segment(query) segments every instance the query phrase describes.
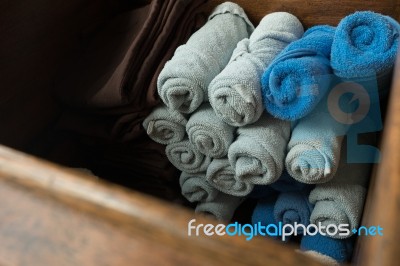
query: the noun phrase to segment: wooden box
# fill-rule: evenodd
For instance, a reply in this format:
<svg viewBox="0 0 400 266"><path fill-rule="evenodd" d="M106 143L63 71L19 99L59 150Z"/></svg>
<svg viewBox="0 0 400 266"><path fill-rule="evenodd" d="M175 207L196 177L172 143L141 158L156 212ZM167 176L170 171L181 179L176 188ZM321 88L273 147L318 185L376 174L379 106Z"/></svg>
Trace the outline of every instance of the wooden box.
<svg viewBox="0 0 400 266"><path fill-rule="evenodd" d="M282 245L268 239L257 238L247 242L244 237L195 237L187 235L187 224L193 217L193 212L173 203L164 201L115 185L6 147L0 146L0 265L320 265L319 263L295 251L296 246ZM380 150L382 155L382 161L375 167L370 186L362 222L364 226L379 225L384 228L384 237L359 237L352 261L353 265L397 265L400 258L400 230L397 224L400 218L400 117L397 113L400 109L400 63L398 63L394 73ZM373 10L400 19L400 2L389 0L378 1L362 0L323 1L319 0L236 0L246 11L253 22L257 23L265 14L275 11L288 11L299 17L306 28L319 23L336 25L341 18L357 10ZM205 12L209 12L214 6L224 1L212 0L205 5ZM217 223L205 217L199 217L197 223Z"/></svg>

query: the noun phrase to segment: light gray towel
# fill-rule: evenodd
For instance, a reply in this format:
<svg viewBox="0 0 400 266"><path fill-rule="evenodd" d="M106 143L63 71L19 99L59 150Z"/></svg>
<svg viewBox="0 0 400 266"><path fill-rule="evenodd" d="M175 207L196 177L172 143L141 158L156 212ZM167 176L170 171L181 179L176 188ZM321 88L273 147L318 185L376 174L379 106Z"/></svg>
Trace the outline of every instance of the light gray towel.
<svg viewBox="0 0 400 266"><path fill-rule="evenodd" d="M206 174L205 172L193 174L182 172L179 180L181 188L182 194L188 201L193 202L209 202L214 200L218 196L219 191L209 184L206 180Z"/></svg>
<svg viewBox="0 0 400 266"><path fill-rule="evenodd" d="M232 218L236 210L241 203L245 199L229 195L223 193L219 193L215 199L211 201L207 202L199 202L195 210L196 213L202 213L208 215L210 215L216 219L222 221L229 222Z"/></svg>
<svg viewBox="0 0 400 266"><path fill-rule="evenodd" d="M183 172L192 173L197 173L206 171L212 159L208 157L199 152L190 142L186 137L185 139L179 142L173 143L166 146L166 155L169 160L175 167Z"/></svg>
<svg viewBox="0 0 400 266"><path fill-rule="evenodd" d="M166 145L183 140L186 132L185 128L187 121L185 117L182 114L175 110L170 109L163 105L154 109L150 115L143 121L143 126L146 130L150 138L156 142Z"/></svg>
<svg viewBox="0 0 400 266"><path fill-rule="evenodd" d="M244 182L235 178L235 171L231 166L227 158L221 159L213 159L207 170L206 174L206 178L209 183L217 189L222 192L226 194L237 196L244 196L249 194L253 189L254 185L247 182Z"/></svg>
<svg viewBox="0 0 400 266"><path fill-rule="evenodd" d="M261 93L261 77L266 68L272 61L289 43L298 39L303 35L303 27L299 20L294 16L285 12L276 12L268 15L263 18L250 37L239 42L235 50L229 63L222 72L215 77L210 84L208 93L210 102L216 113L225 122L234 126L241 126L253 123L257 121L264 110Z"/></svg>
<svg viewBox="0 0 400 266"><path fill-rule="evenodd" d="M277 119L264 112L260 119L256 123L238 128L238 137L231 145L228 152L228 156L230 163L235 170L236 174L236 179L254 184L265 185L275 182L281 176L284 166L286 147L290 137L290 122Z"/></svg>
<svg viewBox="0 0 400 266"><path fill-rule="evenodd" d="M241 7L236 4L230 2L226 2L216 7L210 16L208 22L190 37L186 44L179 46L171 60L166 63L158 78L158 92L161 98L166 105L183 113L191 113L197 109L203 101L208 101L208 86L211 81L227 64L238 42L250 35L254 28Z"/></svg>
<svg viewBox="0 0 400 266"><path fill-rule="evenodd" d="M350 231L359 227L367 190L372 164L363 164L347 163L346 152L346 146L343 145L341 158L339 167L333 179L326 183L317 185L311 192L309 198L310 203L315 204L310 219L311 223L318 224L318 222L325 226L332 224L338 225L341 224L349 224ZM375 140L373 134L368 134L360 139L371 138L369 144ZM352 231L348 236L341 236L338 234L331 237L338 238L347 238L354 234Z"/></svg>
<svg viewBox="0 0 400 266"><path fill-rule="evenodd" d="M235 128L225 123L217 117L209 104L203 104L197 111L192 114L186 126L186 131L190 141L199 151L207 156L214 158L219 158L227 156L229 146L233 142L235 133Z"/></svg>
<svg viewBox="0 0 400 266"><path fill-rule="evenodd" d="M300 182L310 184L315 184L327 182L332 179L336 172L340 161L340 153L343 136L348 131L348 125L337 122L326 109L326 98L308 115L297 121L297 124L293 127L291 138L288 145L288 153L285 162L288 173L295 179Z"/></svg>

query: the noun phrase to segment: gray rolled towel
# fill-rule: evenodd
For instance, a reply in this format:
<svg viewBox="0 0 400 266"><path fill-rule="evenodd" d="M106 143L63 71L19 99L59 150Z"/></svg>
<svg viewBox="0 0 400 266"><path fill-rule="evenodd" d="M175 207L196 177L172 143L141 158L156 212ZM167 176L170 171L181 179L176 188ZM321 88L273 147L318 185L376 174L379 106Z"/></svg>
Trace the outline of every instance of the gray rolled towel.
<svg viewBox="0 0 400 266"><path fill-rule="evenodd" d="M192 174L184 172L182 172L179 180L181 188L182 194L188 201L193 202L209 202L214 200L218 196L219 191L209 184L206 180L206 172Z"/></svg>
<svg viewBox="0 0 400 266"><path fill-rule="evenodd" d="M372 165L364 163L347 163L346 152L346 146L343 145L341 158L339 167L334 177L329 182L322 184L318 184L311 192L309 198L310 203L315 204L310 219L311 223L318 224L320 221L322 225L326 226L333 223L337 226L340 224L349 224L350 234L345 236L335 235L331 237L336 238L347 238L354 234L351 230L358 228L360 222L364 204ZM375 137L368 134L364 137L370 137L373 142Z"/></svg>
<svg viewBox="0 0 400 266"><path fill-rule="evenodd" d="M184 139L186 133L185 128L187 120L182 114L163 105L161 105L153 110L148 117L144 120L143 125L151 139L161 144L167 145L176 142L178 142Z"/></svg>
<svg viewBox="0 0 400 266"><path fill-rule="evenodd" d="M285 162L288 173L295 179L300 182L310 184L315 184L327 182L334 177L338 167L340 159L340 154L343 137L346 133L348 129L348 125L337 122L326 108L326 98L320 102L320 104L309 115L297 121L293 128L291 137L288 146L288 153Z"/></svg>
<svg viewBox="0 0 400 266"><path fill-rule="evenodd" d="M199 151L207 156L214 158L219 158L227 156L229 146L233 142L235 133L235 128L227 124L218 118L209 104L203 104L197 111L192 114L186 126L186 131L190 141Z"/></svg>
<svg viewBox="0 0 400 266"><path fill-rule="evenodd" d="M243 198L225 194L220 192L215 199L211 201L207 202L199 202L195 210L196 213L202 213L208 215L210 215L216 219L222 221L229 222L232 218L236 210L241 203L244 199Z"/></svg>
<svg viewBox="0 0 400 266"><path fill-rule="evenodd" d="M264 110L262 101L261 90L261 78L264 71L277 55L290 43L300 38L303 34L303 27L299 20L294 16L285 12L277 12L269 14L263 18L250 37L239 42L237 47L234 51L229 63L221 73L213 79L209 86L208 92L209 100L217 115L227 123L236 126L241 126L253 123L258 120Z"/></svg>
<svg viewBox="0 0 400 266"><path fill-rule="evenodd" d="M260 119L256 123L238 128L238 137L231 145L228 152L228 156L230 163L235 170L236 174L236 179L241 181L259 185L265 185L273 183L281 176L284 166L284 162L286 147L290 137L290 122L277 119L264 112Z"/></svg>
<svg viewBox="0 0 400 266"><path fill-rule="evenodd" d="M217 189L223 193L235 196L245 196L249 194L255 186L247 182L244 182L235 178L235 171L231 166L227 158L222 159L213 159L207 170L206 174L206 178L209 183Z"/></svg>
<svg viewBox="0 0 400 266"><path fill-rule="evenodd" d="M236 4L229 2L225 2L215 8L213 12L210 16L207 23L191 36L187 43L178 47L173 56L165 65L159 76L157 81L158 93L163 102L170 108L175 109L183 113L191 113L197 109L203 101L208 101L208 86L211 81L227 64L238 42L250 35L254 28L241 7Z"/></svg>
<svg viewBox="0 0 400 266"><path fill-rule="evenodd" d="M172 164L178 169L184 172L191 173L197 173L206 171L212 159L208 157L199 152L190 142L186 137L185 139L179 142L173 143L167 145L165 151L167 157Z"/></svg>

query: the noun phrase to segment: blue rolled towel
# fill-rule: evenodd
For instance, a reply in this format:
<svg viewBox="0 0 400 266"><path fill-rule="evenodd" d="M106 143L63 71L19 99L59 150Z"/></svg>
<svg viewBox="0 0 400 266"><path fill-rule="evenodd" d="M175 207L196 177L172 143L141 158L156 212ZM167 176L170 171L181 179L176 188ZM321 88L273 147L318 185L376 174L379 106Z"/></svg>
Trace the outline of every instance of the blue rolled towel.
<svg viewBox="0 0 400 266"><path fill-rule="evenodd" d="M363 78L371 76L378 76L392 69L395 61L398 47L400 24L391 18L380 14L369 11L362 11L356 12L342 19L338 25L335 34L332 45L331 58L331 64L335 74L340 77L348 79L359 78Z"/></svg>
<svg viewBox="0 0 400 266"><path fill-rule="evenodd" d="M310 217L313 207L313 205L309 202L308 198L310 191L310 187L307 187L300 191L287 192L283 192L279 194L275 204L273 212L275 221L280 222L285 225L286 224L290 224L294 226L295 223L303 225L306 227L310 224ZM297 234L303 234L304 232L302 227L298 227Z"/></svg>
<svg viewBox="0 0 400 266"><path fill-rule="evenodd" d="M302 118L312 111L329 89L330 77L332 70L330 64L330 59L331 47L335 31L335 28L330 26L314 26L306 31L302 38L288 45L276 59L271 63L262 76L262 93L264 105L267 111L277 118L293 121Z"/></svg>
<svg viewBox="0 0 400 266"><path fill-rule="evenodd" d="M269 185L270 188L280 192L288 192L299 191L305 188L307 185L304 183L299 182L289 175L287 171L285 169L282 174L277 181Z"/></svg>
<svg viewBox="0 0 400 266"><path fill-rule="evenodd" d="M157 84L159 96L168 107L183 113L191 113L197 109L203 101L208 101L208 86L214 77L221 72L228 62L238 42L250 35L254 28L241 7L236 4L230 2L226 2L218 5L210 16L207 23L191 36L187 43L178 47L171 60L166 63L158 78Z"/></svg>
<svg viewBox="0 0 400 266"><path fill-rule="evenodd" d="M222 72L217 75L209 85L209 100L216 113L222 120L231 125L236 126L242 126L253 123L258 120L263 111L260 78L266 68L273 60L289 43L298 39L303 35L303 28L300 22L294 15L284 12L275 12L265 16L261 21L249 38L244 39L239 42L233 53L229 63Z"/></svg>
<svg viewBox="0 0 400 266"><path fill-rule="evenodd" d="M323 236L319 233L313 236L311 235L304 235L301 240L300 249L307 255L327 265L338 265L338 263L343 263L349 261L351 257L353 250L354 244L354 240L350 238L348 239L334 239L327 236Z"/></svg>
<svg viewBox="0 0 400 266"><path fill-rule="evenodd" d="M259 224L263 226L267 226L271 224L278 226L278 224L275 220L273 210L274 212L274 207L276 199L276 194L271 194L269 196L259 200L256 205L254 209L252 214L251 221L253 225ZM275 233L272 228L270 232Z"/></svg>

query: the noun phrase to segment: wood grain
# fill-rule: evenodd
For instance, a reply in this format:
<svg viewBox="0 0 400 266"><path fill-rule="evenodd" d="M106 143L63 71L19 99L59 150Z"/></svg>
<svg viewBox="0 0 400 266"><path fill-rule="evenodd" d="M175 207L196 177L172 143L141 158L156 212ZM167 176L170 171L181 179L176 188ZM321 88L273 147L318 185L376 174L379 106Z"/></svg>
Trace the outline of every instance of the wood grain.
<svg viewBox="0 0 400 266"><path fill-rule="evenodd" d="M377 236L373 237L369 236L360 237L358 243L358 248L356 252L355 261L360 265L397 265L400 258L400 228L399 224L400 220L400 114L400 65L398 59L390 96L387 116L381 146L381 161L375 169L375 172L372 178L364 213L362 224L366 226L375 226L380 225L383 229L383 236Z"/></svg>
<svg viewBox="0 0 400 266"><path fill-rule="evenodd" d="M58 166L8 148L0 146L0 197L1 201L0 216L0 265L191 265L264 265L268 262L274 265L321 265L294 251L293 246L285 246L272 240L257 238L247 242L244 237L191 237L187 235L187 223L194 217L192 212L182 208L96 179L83 173ZM216 223L216 221L197 216L197 223Z"/></svg>
<svg viewBox="0 0 400 266"><path fill-rule="evenodd" d="M400 17L400 1L392 0L379 1L369 0L362 0L358 1L350 0L331 1L321 0L282 0L278 1L260 0L234 0L234 2L240 5L246 12L252 22L256 25L266 14L273 12L283 11L291 13L299 18L305 28L318 24L326 24L334 26L344 17L356 11L366 10L370 10L391 16L399 21ZM210 13L213 8L217 5L224 2L224 0L209 0L205 8L206 12Z"/></svg>

